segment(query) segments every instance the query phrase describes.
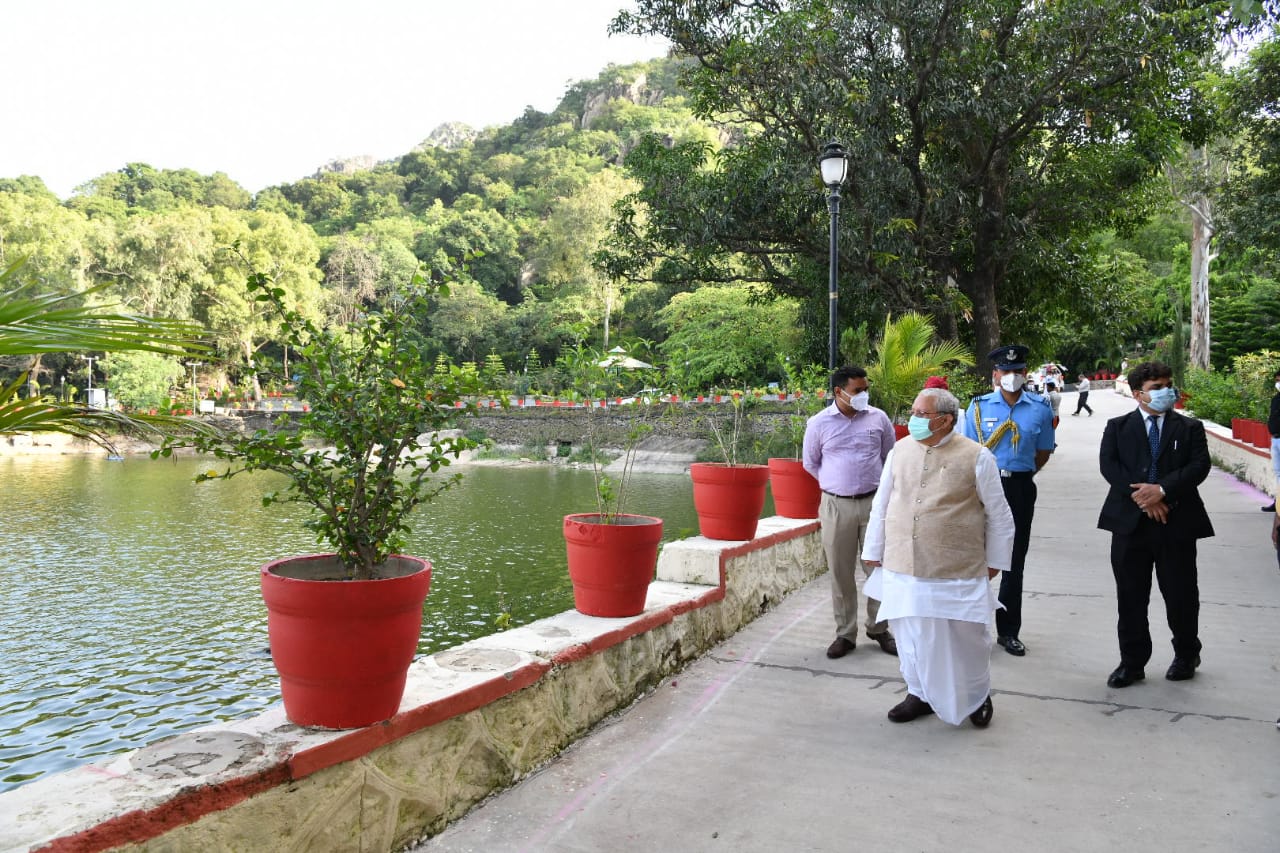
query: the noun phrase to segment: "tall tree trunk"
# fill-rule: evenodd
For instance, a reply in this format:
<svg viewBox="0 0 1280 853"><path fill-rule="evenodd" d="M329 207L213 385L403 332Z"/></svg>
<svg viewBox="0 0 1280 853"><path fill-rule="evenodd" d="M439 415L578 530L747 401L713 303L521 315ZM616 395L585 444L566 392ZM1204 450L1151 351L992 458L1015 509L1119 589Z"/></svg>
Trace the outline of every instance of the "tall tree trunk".
<svg viewBox="0 0 1280 853"><path fill-rule="evenodd" d="M1192 216L1191 257L1191 278L1190 293L1191 315L1190 364L1200 369L1209 369L1210 357L1209 266L1214 256L1211 252L1211 242L1215 232L1211 199L1198 192L1188 206Z"/></svg>
<svg viewBox="0 0 1280 853"><path fill-rule="evenodd" d="M998 280L1003 276L1004 264L998 255L1001 238L1001 225L1004 215L1003 195L1005 186L1001 180L1004 170L997 165L992 168L993 178L979 197L974 238L973 269L961 275L959 283L961 290L971 300L973 311L973 323L976 346L974 372L980 376L989 375L990 366L986 359L986 354L1007 342L1002 341L996 288Z"/></svg>
<svg viewBox="0 0 1280 853"><path fill-rule="evenodd" d="M987 264L961 276L960 287L973 304L973 325L976 345L974 371L979 376L989 376L990 366L986 358L986 354L1002 345L995 282L994 264Z"/></svg>

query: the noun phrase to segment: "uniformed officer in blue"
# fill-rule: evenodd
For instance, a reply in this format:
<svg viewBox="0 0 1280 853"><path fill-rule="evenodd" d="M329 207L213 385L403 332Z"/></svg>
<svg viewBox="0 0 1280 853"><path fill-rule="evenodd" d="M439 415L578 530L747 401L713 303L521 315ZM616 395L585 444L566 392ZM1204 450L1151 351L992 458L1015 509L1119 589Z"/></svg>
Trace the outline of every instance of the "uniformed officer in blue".
<svg viewBox="0 0 1280 853"><path fill-rule="evenodd" d="M1046 398L1025 390L1028 347L1016 344L999 347L988 355L993 365L991 393L974 398L965 413L962 425L963 434L991 449L1000 470L1001 484L1015 522L1015 535L1011 568L1002 574L999 599L1005 609L996 611L997 642L1012 656L1026 655L1026 646L1020 641L1022 589L1025 559L1028 550L1037 491L1033 477L1047 462L1056 445L1050 403Z"/></svg>

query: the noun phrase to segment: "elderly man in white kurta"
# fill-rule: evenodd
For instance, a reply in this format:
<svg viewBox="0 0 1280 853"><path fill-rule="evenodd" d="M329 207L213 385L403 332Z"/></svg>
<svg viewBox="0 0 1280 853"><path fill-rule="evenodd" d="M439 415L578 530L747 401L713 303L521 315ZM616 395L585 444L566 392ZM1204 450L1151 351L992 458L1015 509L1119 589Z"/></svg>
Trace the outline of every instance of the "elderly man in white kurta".
<svg viewBox="0 0 1280 853"><path fill-rule="evenodd" d="M911 437L900 440L887 459L873 506L862 557L868 566L877 567L866 583L865 593L881 602L879 617L888 621L897 640L901 669L908 691L907 697L887 713L892 722L907 722L934 712L947 723L958 726L966 716L978 727L988 726L994 709L990 697L990 653L995 610L999 605L989 580L1010 567L1015 525L1000 483L999 470L991 451L955 431L959 409L958 400L946 389L926 389L915 400L909 425Z"/></svg>

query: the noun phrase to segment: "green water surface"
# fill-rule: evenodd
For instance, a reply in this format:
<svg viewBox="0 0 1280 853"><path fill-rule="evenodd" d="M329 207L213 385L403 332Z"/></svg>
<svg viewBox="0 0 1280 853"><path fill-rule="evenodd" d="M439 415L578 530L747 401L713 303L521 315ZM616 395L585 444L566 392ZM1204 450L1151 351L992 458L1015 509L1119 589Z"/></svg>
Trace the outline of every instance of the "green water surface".
<svg viewBox="0 0 1280 853"><path fill-rule="evenodd" d="M257 571L269 559L321 550L301 523L303 508L287 505L262 508L261 494L284 484L275 475L261 474L196 485L191 478L205 465L195 460L108 459L96 456L0 458L0 503L4 517L5 575L0 582L0 790L219 720L248 716L279 700L269 655ZM428 654L496 631L499 614L510 613L513 628L573 607L561 529L563 514L595 510L591 473L554 466L498 467L466 466L462 484L417 512L408 552L433 561L433 580L425 608L419 652ZM627 509L665 519L664 542L697 533L688 475L635 475Z"/></svg>

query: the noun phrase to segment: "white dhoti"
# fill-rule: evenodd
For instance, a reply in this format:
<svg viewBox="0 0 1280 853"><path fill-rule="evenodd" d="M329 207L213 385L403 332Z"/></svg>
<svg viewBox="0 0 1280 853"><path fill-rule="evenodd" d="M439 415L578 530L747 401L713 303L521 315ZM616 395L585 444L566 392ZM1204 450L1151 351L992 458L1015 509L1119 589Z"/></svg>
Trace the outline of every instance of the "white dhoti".
<svg viewBox="0 0 1280 853"><path fill-rule="evenodd" d="M897 643L900 669L909 692L929 703L940 720L957 726L981 706L990 693L990 661L993 615L999 603L987 579L940 579L918 578L878 568L867 581L864 594L881 602L879 617L888 621Z"/></svg>

